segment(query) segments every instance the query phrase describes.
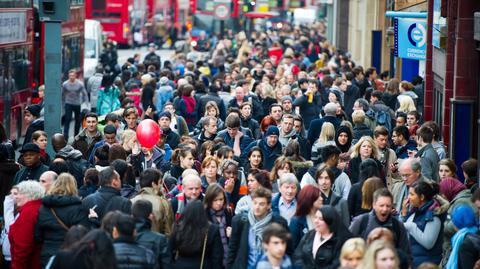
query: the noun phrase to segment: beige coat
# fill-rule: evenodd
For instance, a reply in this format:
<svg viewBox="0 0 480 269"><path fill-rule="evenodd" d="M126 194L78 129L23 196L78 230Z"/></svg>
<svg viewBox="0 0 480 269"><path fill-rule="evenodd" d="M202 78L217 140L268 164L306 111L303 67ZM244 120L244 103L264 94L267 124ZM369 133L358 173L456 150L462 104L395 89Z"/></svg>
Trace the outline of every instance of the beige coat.
<svg viewBox="0 0 480 269"><path fill-rule="evenodd" d="M146 187L141 189L138 195L131 199L132 204L139 200L146 200L151 202L152 204L154 219L152 222L152 230L163 234L167 236L170 235L172 227L173 221L173 213L171 205L165 197L158 195L154 189L150 187Z"/></svg>

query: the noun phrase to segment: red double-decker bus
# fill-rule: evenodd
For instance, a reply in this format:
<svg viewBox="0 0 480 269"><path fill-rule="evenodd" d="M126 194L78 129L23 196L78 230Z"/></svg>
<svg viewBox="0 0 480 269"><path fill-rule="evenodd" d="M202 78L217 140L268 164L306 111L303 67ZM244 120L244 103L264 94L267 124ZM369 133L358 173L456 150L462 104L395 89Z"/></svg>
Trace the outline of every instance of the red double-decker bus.
<svg viewBox="0 0 480 269"><path fill-rule="evenodd" d="M10 139L15 142L24 134L27 126L23 119L25 107L32 102L32 94L37 90L37 86L43 84L44 78L44 40L45 40L43 23L38 20L35 5L31 0L1 0L0 5L0 117ZM84 9L83 0L71 0L71 10L70 19L62 24L62 71L63 75L62 79L66 78L68 70L73 69L77 70L79 75L83 75L84 25Z"/></svg>
<svg viewBox="0 0 480 269"><path fill-rule="evenodd" d="M68 71L73 69L76 70L79 78L83 78L84 45L84 25L85 17L84 4L83 0L70 0L71 2L69 19L61 24L62 56L62 81L68 79ZM40 85L44 84L44 42L45 38L44 29L44 22L39 22L37 18L35 30L36 29L34 42L35 46L35 67L34 82L36 85Z"/></svg>
<svg viewBox="0 0 480 269"><path fill-rule="evenodd" d="M147 40L147 31L145 27L148 20L148 15L147 0L86 0L85 5L86 18L96 20L100 22L108 39L115 41L122 46L130 46L134 45L134 37L135 33L140 34L141 38L135 40L143 40L144 44Z"/></svg>
<svg viewBox="0 0 480 269"><path fill-rule="evenodd" d="M34 24L34 15L31 0L14 0L10 1L0 1L0 117L7 133L7 135L13 142L19 138L26 127L23 121L23 110L30 100L33 81L33 74L34 48L33 44Z"/></svg>

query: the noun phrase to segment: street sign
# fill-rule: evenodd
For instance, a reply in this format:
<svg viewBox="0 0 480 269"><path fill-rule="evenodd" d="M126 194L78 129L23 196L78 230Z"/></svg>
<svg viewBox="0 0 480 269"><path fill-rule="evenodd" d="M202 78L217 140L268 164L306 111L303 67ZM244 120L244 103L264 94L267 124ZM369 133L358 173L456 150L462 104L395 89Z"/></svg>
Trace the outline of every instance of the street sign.
<svg viewBox="0 0 480 269"><path fill-rule="evenodd" d="M228 3L216 3L214 9L214 13L216 18L220 20L225 20L229 17L230 13L230 8Z"/></svg>

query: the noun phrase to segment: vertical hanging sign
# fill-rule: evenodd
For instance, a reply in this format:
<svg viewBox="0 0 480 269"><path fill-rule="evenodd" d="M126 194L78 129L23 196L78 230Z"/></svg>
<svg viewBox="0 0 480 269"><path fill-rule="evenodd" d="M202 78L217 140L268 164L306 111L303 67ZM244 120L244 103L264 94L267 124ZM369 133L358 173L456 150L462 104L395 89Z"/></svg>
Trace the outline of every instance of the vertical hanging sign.
<svg viewBox="0 0 480 269"><path fill-rule="evenodd" d="M424 19L396 18L394 22L394 37L395 49L394 47L395 56L402 58L412 59L417 60L426 60L426 43L427 39L426 22Z"/></svg>

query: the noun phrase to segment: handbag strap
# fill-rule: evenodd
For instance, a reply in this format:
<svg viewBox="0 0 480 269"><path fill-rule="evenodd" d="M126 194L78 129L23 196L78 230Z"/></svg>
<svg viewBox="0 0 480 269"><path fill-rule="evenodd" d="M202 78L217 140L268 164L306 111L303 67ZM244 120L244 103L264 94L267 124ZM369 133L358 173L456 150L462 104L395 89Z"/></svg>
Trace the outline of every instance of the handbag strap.
<svg viewBox="0 0 480 269"><path fill-rule="evenodd" d="M208 231L207 229L207 233L206 233L203 245L202 254L201 260L200 269L203 269L204 260L205 256L206 248L208 233Z"/></svg>
<svg viewBox="0 0 480 269"><path fill-rule="evenodd" d="M69 230L69 228L57 215L54 209L52 208L50 208L50 210L53 215L59 224L67 231Z"/></svg>

